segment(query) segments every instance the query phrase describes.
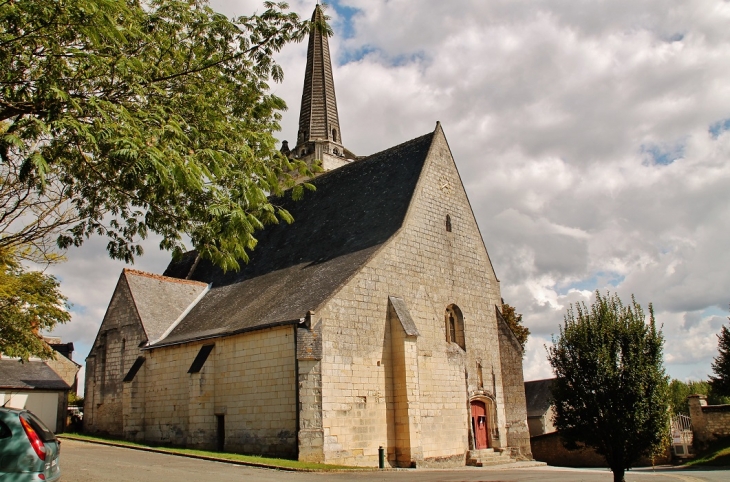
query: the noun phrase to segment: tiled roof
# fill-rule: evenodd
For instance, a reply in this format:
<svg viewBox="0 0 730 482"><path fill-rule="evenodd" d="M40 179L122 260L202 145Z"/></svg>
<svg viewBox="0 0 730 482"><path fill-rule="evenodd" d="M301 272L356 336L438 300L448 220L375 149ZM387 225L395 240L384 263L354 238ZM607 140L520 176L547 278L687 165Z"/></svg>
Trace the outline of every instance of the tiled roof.
<svg viewBox="0 0 730 482"><path fill-rule="evenodd" d="M125 269L123 273L130 289L136 307L149 341L153 342L159 339L163 334L190 306L209 287L206 283L157 275L129 269Z"/></svg>
<svg viewBox="0 0 730 482"><path fill-rule="evenodd" d="M68 390L71 388L58 374L42 361L27 361L22 363L14 359L0 359L0 389L19 389L28 390L32 389L55 390Z"/></svg>
<svg viewBox="0 0 730 482"><path fill-rule="evenodd" d="M212 288L179 324L159 345L163 345L228 334L284 323L291 323L305 316L308 310L315 310L364 264L401 227L433 138L431 133L322 175L313 180L316 192L305 191L304 199L295 202L288 198L276 200L293 214L295 223L270 226L258 234L259 242L248 264L243 264L241 271L224 273L205 260L200 261L191 278L212 284ZM197 256L191 251L182 261L169 264L165 276L185 278Z"/></svg>
<svg viewBox="0 0 730 482"><path fill-rule="evenodd" d="M526 406L528 417L533 416L543 416L552 403L551 389L554 379L545 379L541 380L529 381L524 383L525 388Z"/></svg>

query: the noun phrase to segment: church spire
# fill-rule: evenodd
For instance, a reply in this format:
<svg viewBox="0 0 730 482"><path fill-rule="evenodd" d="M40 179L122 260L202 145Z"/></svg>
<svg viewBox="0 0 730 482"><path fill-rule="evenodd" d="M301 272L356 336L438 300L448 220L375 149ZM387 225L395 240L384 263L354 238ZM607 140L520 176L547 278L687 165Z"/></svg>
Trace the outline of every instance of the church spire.
<svg viewBox="0 0 730 482"><path fill-rule="evenodd" d="M328 42L328 37L320 28L325 21L321 6L317 5L312 16L312 26L309 37L306 68L299 123L299 129L297 144L318 139L326 139L341 144L339 122Z"/></svg>
<svg viewBox="0 0 730 482"><path fill-rule="evenodd" d="M328 36L325 32L325 17L321 6L317 3L311 19L312 23L309 36L306 67L302 97L296 146L290 155L303 160L318 159L322 160L324 169L329 170L340 167L356 157L343 147L337 107L328 40Z"/></svg>

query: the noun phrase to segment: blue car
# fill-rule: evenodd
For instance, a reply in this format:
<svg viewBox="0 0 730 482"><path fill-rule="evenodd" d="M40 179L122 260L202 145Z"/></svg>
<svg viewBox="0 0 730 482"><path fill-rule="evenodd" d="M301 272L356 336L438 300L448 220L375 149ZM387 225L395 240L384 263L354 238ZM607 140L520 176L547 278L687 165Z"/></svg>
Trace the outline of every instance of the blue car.
<svg viewBox="0 0 730 482"><path fill-rule="evenodd" d="M60 443L52 432L34 415L30 411L2 407L0 411L0 482L34 482L43 481L54 482L60 479L61 473L59 465Z"/></svg>

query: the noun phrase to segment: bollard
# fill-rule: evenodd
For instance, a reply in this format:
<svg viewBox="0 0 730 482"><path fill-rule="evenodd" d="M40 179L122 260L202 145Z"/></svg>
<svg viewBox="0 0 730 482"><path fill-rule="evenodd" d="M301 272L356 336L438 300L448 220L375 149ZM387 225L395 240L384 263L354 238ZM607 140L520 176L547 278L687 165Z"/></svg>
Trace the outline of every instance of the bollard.
<svg viewBox="0 0 730 482"><path fill-rule="evenodd" d="M385 458L384 449L381 445L378 450L379 456L379 469L384 469L385 467Z"/></svg>

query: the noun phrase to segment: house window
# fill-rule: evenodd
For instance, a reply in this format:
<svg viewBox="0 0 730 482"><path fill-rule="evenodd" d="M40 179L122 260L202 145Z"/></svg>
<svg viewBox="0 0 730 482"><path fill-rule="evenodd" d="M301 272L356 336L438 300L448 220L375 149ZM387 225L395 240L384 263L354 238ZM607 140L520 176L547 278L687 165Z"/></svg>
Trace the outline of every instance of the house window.
<svg viewBox="0 0 730 482"><path fill-rule="evenodd" d="M452 225L450 215L447 214L446 217L446 231L448 232L452 232Z"/></svg>
<svg viewBox="0 0 730 482"><path fill-rule="evenodd" d="M447 307L445 314L446 340L450 343L454 343L465 350L465 339L463 315L459 307L454 304L452 304Z"/></svg>

